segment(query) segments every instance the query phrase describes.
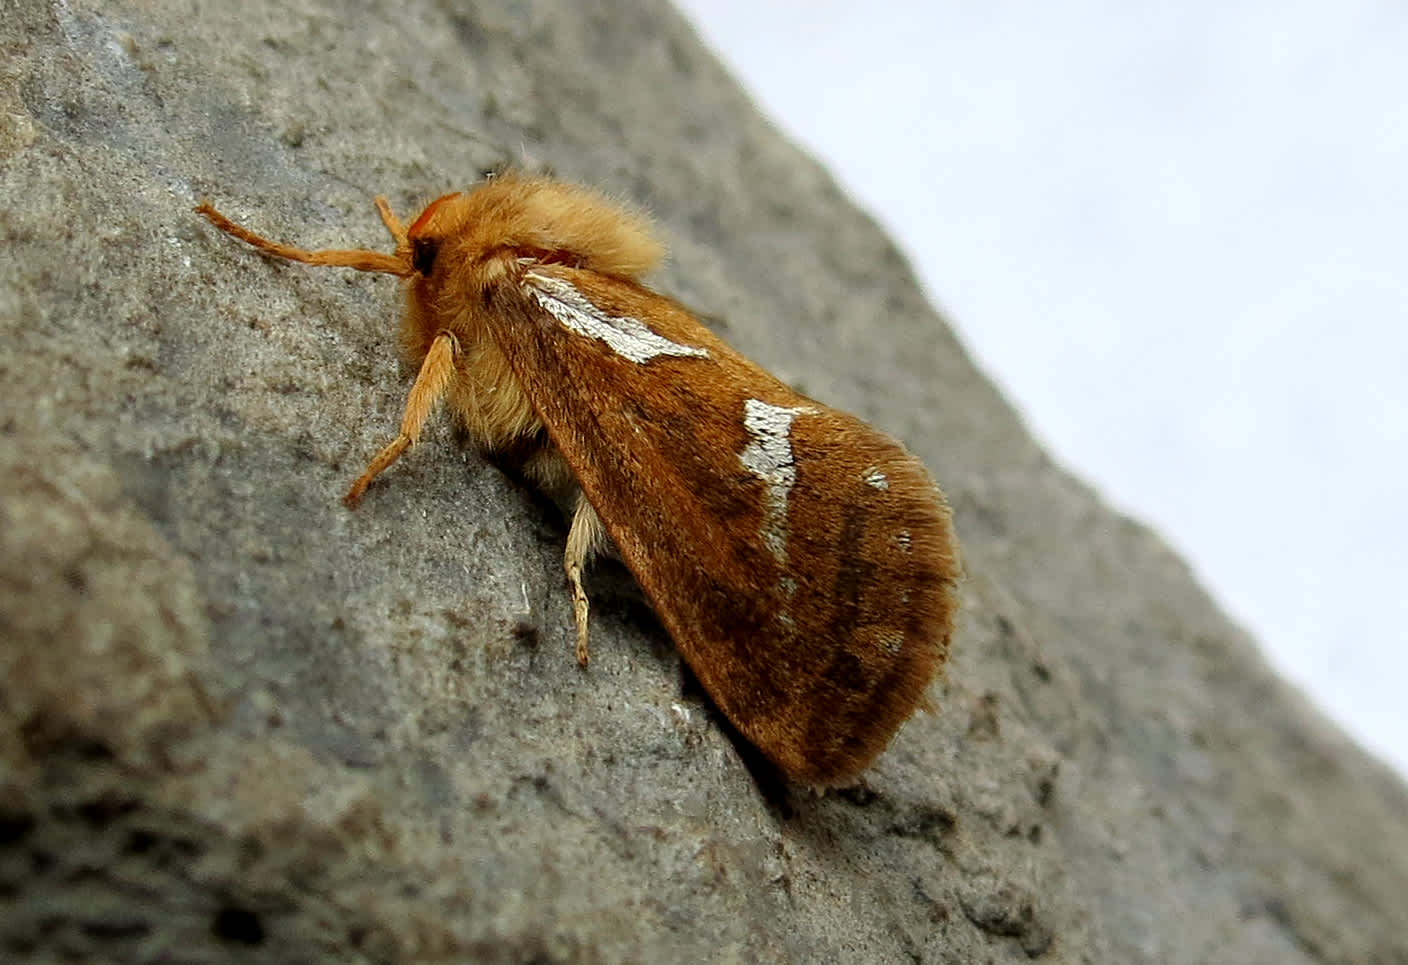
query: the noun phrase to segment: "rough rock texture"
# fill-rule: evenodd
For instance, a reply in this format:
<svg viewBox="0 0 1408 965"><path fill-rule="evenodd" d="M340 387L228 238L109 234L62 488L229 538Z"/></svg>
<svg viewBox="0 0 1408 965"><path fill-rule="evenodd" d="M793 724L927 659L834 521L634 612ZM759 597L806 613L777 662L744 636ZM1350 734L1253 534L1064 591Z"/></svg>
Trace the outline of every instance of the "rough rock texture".
<svg viewBox="0 0 1408 965"><path fill-rule="evenodd" d="M1408 962L1408 792L1280 682L1156 536L1113 512L1045 456L925 301L898 252L821 170L769 127L670 9L657 2L174 3L169 0L19 0L0 19L0 951L4 960L433 961ZM594 664L585 674L572 661L570 606L558 565L564 530L554 514L438 428L351 514L335 498L397 424L406 383L390 352L398 299L391 280L270 263L213 231L190 211L205 196L267 234L312 246L386 243L370 199L384 191L402 213L505 162L550 168L650 205L676 254L657 284L708 314L733 343L811 394L873 420L920 452L952 497L968 560L963 623L937 713L912 720L858 789L818 796L780 784L730 737L619 568L595 573Z"/></svg>

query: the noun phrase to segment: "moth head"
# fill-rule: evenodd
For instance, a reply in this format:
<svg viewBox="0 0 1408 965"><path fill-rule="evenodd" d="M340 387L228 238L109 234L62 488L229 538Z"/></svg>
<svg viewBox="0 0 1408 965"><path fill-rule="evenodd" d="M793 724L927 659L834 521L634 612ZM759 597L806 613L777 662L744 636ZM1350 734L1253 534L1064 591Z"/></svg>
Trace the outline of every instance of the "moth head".
<svg viewBox="0 0 1408 965"><path fill-rule="evenodd" d="M433 273L445 240L459 233L462 219L458 217L457 201L463 197L462 193L456 192L441 197L430 203L420 214L407 231L407 240L409 247L409 259L416 273L427 278Z"/></svg>

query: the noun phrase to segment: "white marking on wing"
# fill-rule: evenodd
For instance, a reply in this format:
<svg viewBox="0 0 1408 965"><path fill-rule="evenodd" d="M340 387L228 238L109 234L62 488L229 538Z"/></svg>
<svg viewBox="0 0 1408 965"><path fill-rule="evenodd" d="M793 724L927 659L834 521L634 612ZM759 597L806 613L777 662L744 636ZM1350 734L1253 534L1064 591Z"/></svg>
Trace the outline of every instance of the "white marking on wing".
<svg viewBox="0 0 1408 965"><path fill-rule="evenodd" d="M620 356L639 364L659 356L682 357L708 357L708 351L703 348L675 343L653 331L641 320L628 316L613 316L606 314L569 282L559 278L529 272L524 275L526 287L543 308L569 330L583 336L601 341Z"/></svg>
<svg viewBox="0 0 1408 965"><path fill-rule="evenodd" d="M738 457L745 469L764 480L767 485L766 503L759 537L778 562L785 562L787 555L787 522L789 494L796 480L796 470L790 438L791 425L797 415L816 411L807 407L790 408L774 406L755 399L745 401L744 425L753 438Z"/></svg>
<svg viewBox="0 0 1408 965"><path fill-rule="evenodd" d="M864 479L867 484L878 490L887 490L889 487L889 482L886 474L876 467L870 467L866 472Z"/></svg>

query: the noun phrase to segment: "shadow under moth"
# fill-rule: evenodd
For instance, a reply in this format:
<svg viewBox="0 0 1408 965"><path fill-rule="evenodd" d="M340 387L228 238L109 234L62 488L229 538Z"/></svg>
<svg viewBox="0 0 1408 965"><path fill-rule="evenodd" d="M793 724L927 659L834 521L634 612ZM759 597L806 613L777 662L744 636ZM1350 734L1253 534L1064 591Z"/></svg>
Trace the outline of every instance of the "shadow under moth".
<svg viewBox="0 0 1408 965"><path fill-rule="evenodd" d="M581 575L589 560L614 544L700 683L738 730L793 780L816 787L846 784L871 763L915 709L946 657L953 628L959 565L948 505L927 472L900 444L855 418L806 398L727 346L684 308L639 281L665 254L645 217L592 191L556 180L509 174L431 202L406 229L382 197L376 203L396 250L302 250L265 239L233 223L205 202L196 209L218 228L269 255L298 262L393 274L405 280L406 304L400 330L401 352L418 370L397 436L375 456L344 497L349 506L418 439L429 416L442 401L486 454L511 461L527 480L569 508L565 568L574 603L577 660L588 664L588 601Z"/></svg>

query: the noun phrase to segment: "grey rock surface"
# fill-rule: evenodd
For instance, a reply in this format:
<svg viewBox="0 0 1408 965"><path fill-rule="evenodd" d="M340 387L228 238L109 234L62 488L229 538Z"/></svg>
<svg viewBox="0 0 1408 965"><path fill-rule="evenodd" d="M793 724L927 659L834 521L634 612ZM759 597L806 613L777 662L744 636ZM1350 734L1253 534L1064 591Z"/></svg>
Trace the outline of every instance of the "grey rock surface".
<svg viewBox="0 0 1408 965"><path fill-rule="evenodd" d="M175 4L169 0L19 0L0 21L0 959L220 962L229 961L1408 962L1408 792L1276 677L1157 536L1116 513L1046 456L925 300L898 251L818 167L767 124L671 9L656 1ZM936 712L912 720L858 788L819 796L779 783L731 738L620 568L594 572L594 664L583 673L572 659L572 611L559 566L564 529L552 511L477 457L443 423L352 513L336 497L395 428L407 383L392 352L398 299L391 280L269 262L215 232L190 212L202 197L268 235L310 247L387 245L370 199L384 192L402 214L505 163L551 169L648 205L675 254L656 284L707 315L729 341L811 395L872 420L921 454L952 499L968 567L962 623Z"/></svg>

